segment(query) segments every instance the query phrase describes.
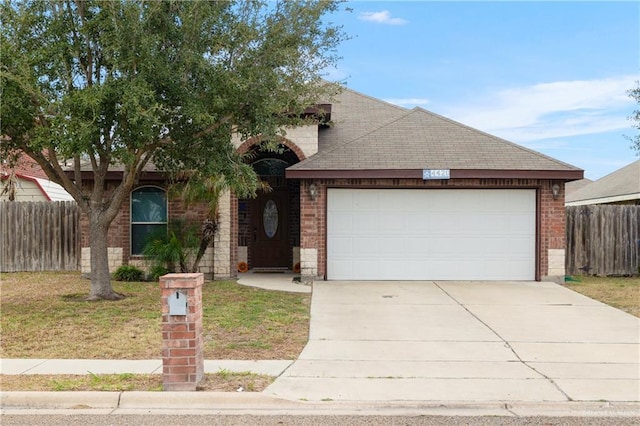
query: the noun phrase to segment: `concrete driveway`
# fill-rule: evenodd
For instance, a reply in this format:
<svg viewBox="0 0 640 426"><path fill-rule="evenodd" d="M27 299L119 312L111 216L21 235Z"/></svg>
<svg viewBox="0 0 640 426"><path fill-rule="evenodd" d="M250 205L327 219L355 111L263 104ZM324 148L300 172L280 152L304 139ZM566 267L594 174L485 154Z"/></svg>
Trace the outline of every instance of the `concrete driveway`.
<svg viewBox="0 0 640 426"><path fill-rule="evenodd" d="M492 282L319 282L314 284L312 298L310 339L297 361L265 391L269 394L293 400L406 401L640 401L640 319L552 283Z"/></svg>

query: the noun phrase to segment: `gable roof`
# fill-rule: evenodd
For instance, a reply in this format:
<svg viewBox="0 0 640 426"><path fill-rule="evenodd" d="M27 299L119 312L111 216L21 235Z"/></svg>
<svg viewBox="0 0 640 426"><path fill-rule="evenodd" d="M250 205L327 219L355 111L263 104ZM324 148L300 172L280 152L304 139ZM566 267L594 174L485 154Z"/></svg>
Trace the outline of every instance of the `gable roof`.
<svg viewBox="0 0 640 426"><path fill-rule="evenodd" d="M573 205L601 204L632 200L640 200L640 160L636 161L601 178L566 196L565 205Z"/></svg>
<svg viewBox="0 0 640 426"><path fill-rule="evenodd" d="M573 180L582 178L583 171L575 167L539 153L475 129L420 108L407 110L345 89L339 100L346 99L347 105L335 104L332 114L336 125L331 143L321 146L318 153L287 169L287 177L294 178L364 177L421 178L423 169L451 169L451 178L480 177L530 177ZM374 119L368 118L361 110L353 109L354 99L363 99L364 111L383 112L384 120L378 116ZM359 122L351 125L351 131L340 133L339 127L341 119L348 123L352 120ZM338 135L345 137L342 141L336 140ZM355 114L355 119L349 118L350 114ZM346 139L350 134L354 136L350 139Z"/></svg>
<svg viewBox="0 0 640 426"><path fill-rule="evenodd" d="M593 182L591 179L586 178L578 180L565 183L565 198L566 200L569 196L585 186Z"/></svg>
<svg viewBox="0 0 640 426"><path fill-rule="evenodd" d="M383 124L388 123L404 115L409 110L375 98L344 88L336 98L337 102L332 102L332 121L334 125L330 127L321 127L319 133L319 150L322 151L330 146L352 140Z"/></svg>
<svg viewBox="0 0 640 426"><path fill-rule="evenodd" d="M18 180L18 191L21 195L24 192L29 192L29 201L39 199L49 201L74 201L73 197L60 185L47 179L16 173L15 175ZM0 180L4 180L9 178L9 174L0 173ZM33 184L31 189L24 187L22 182L29 182Z"/></svg>

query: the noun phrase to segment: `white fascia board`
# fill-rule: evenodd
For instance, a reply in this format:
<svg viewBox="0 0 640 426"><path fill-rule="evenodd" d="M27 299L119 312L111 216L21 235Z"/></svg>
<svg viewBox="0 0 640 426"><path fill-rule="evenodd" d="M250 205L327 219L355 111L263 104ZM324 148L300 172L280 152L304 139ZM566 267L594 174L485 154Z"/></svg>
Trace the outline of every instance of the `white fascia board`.
<svg viewBox="0 0 640 426"><path fill-rule="evenodd" d="M574 206L587 205L602 204L613 203L632 200L640 199L640 192L638 193L628 194L616 196L597 198L583 200L579 200L565 203L565 206Z"/></svg>

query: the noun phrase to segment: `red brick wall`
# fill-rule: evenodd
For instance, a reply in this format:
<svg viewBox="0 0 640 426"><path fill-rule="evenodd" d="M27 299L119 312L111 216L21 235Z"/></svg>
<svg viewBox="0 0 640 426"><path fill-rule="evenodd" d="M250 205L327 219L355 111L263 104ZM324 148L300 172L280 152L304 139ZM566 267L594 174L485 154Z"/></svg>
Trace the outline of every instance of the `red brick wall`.
<svg viewBox="0 0 640 426"><path fill-rule="evenodd" d="M111 224L108 235L108 247L123 247L123 261L126 265L130 257L130 194L123 203L118 214ZM190 224L194 224L198 230L200 225L204 220L207 214L207 206L203 204L195 204L185 208L181 201L169 199L168 206L168 219L184 218ZM83 214L81 217L81 247L89 247L89 235L88 218ZM145 186L163 187L156 182L141 182L135 189ZM105 192L105 198L111 194L116 184L110 183Z"/></svg>
<svg viewBox="0 0 640 426"><path fill-rule="evenodd" d="M312 181L302 181L300 194L301 206L301 248L318 248L318 275L326 277L326 188L346 187L359 188L481 188L489 189L504 188L529 188L538 190L539 202L539 272L541 277L547 276L548 267L548 248L565 249L565 231L564 186L563 182L557 182L561 187L558 199L553 199L551 187L554 181L531 179L457 179L438 181L425 181L418 179L319 179L312 182L317 186L318 194L315 201L311 201L308 188Z"/></svg>
<svg viewBox="0 0 640 426"><path fill-rule="evenodd" d="M547 255L549 249L565 249L566 242L565 237L566 214L564 203L564 183L555 181L541 181L539 194L540 226L540 272L542 277L548 275L548 259ZM552 187L554 183L558 183L560 190L557 199L553 199Z"/></svg>

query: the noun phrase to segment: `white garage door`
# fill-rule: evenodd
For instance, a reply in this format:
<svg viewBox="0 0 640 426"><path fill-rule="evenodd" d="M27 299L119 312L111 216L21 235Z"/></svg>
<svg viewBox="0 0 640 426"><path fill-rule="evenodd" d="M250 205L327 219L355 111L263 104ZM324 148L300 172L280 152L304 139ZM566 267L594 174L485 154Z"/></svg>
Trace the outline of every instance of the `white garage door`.
<svg viewBox="0 0 640 426"><path fill-rule="evenodd" d="M477 190L373 189L328 189L327 222L327 277L331 280L533 280L535 276L535 257L536 201L535 190Z"/></svg>

